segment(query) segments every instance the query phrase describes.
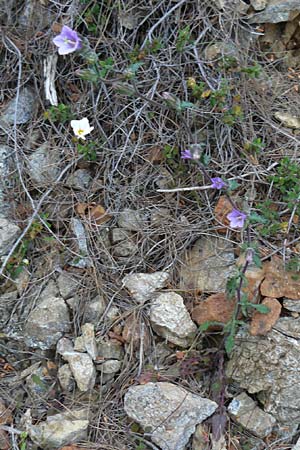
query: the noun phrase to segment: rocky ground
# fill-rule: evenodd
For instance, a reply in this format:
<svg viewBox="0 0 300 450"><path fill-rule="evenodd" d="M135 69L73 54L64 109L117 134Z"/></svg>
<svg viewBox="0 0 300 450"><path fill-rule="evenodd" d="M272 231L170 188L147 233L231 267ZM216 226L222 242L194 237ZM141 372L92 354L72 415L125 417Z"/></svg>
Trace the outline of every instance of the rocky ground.
<svg viewBox="0 0 300 450"><path fill-rule="evenodd" d="M1 22L0 199L0 450L79 450L88 449L123 450L271 450L300 448L300 318L299 155L300 0L158 0L144 1L48 0L0 1ZM60 56L52 40L60 33L64 24L77 31L83 50ZM70 121L87 117L93 128L85 140L74 137ZM236 207L246 215L241 227L233 227L227 216ZM214 176L225 180L221 190L208 184ZM180 156L186 149L193 155L186 160Z"/></svg>

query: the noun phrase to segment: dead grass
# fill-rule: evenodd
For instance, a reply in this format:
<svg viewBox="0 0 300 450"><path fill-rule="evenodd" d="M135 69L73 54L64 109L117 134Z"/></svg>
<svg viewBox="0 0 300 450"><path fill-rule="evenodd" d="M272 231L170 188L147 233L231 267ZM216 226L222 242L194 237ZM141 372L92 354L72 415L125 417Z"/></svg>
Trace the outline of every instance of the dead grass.
<svg viewBox="0 0 300 450"><path fill-rule="evenodd" d="M83 286L83 297L98 292L121 309L124 318L134 311L138 311L137 320L149 327L143 308L134 304L125 291L120 290L122 277L127 273L169 270L173 275L171 288L176 289L178 268L181 264L183 252L201 235L216 235L218 227L212 214L219 194L207 192L158 193L158 181L168 174L167 187L184 187L200 185L204 182L197 168L181 162L178 152L171 162L163 156L165 145L183 150L193 143L202 142L211 161L207 169L210 175L237 179L240 183L238 197L241 201L247 197L250 207L267 198L275 199L268 178L283 155L289 155L299 162L299 137L274 121L273 114L278 109L299 112L299 96L295 90L299 80L289 78L281 62L270 62L257 44L255 31L231 7L220 13L212 1L107 1L101 2L99 16L94 18L96 30L94 35L87 31L86 11L98 2L58 2L50 0L48 5L55 21L76 25L78 31L88 38L91 46L101 59L113 58L115 70L112 78L118 80L130 64L130 55L137 47L137 61L143 62L133 83L136 93L132 98L118 94L115 81L108 76L106 81L93 85L80 79L76 71L84 66L79 56L58 57L56 84L59 102L70 106L76 118L87 116L95 127L93 135L100 143L96 162L86 162L77 154L69 124L51 123L42 117L47 108L43 96L42 60L55 51L51 40L53 33L49 27L38 32L28 29L25 34L14 20L23 2L6 2L1 48L2 103L10 100L26 83L34 87L40 105L30 124L5 133L1 130L2 140L13 148L17 168L11 175L11 197L15 219L26 232L34 220L41 220L45 230L30 248L28 253L30 277L29 286L19 300L19 311L33 306L32 291L66 267L78 252L70 224L71 218L76 216L75 207L79 202L102 204L112 217L111 222L96 226L86 223L86 232L93 268L74 271ZM137 448L137 436L130 430L130 421L125 417L122 406L123 394L136 378L140 366L139 353L128 348L121 373L106 393L93 392L90 398L64 398L64 404L69 407L77 402L90 405L93 417L88 448L118 450ZM231 127L223 123L221 114L207 102L199 102L194 110L188 109L180 115L169 109L161 96L166 90L184 101L191 101L191 95L186 83L189 76L204 81L212 92L220 89L222 78L232 87L227 93L225 108L238 96L244 117ZM115 258L106 246L107 228L115 226L118 215L125 208L139 209L148 217L148 225L135 235L138 251L129 258ZM38 186L28 176L26 162L29 155L44 142L49 142L49 151L57 145L61 152L60 168L62 173L55 184ZM244 68L259 61L263 69L261 79L251 79L244 74L219 70L218 61L205 61L204 52L207 45L218 41L231 45L239 65ZM88 168L93 175L94 182L89 190L79 192L66 187L65 180L77 168ZM266 147L256 160L246 154L242 145L258 136L262 137ZM189 24L194 45L188 45L181 53L176 50L179 32ZM262 239L254 227L250 232L270 253L282 249L280 239ZM155 225L150 218L159 208L168 208L167 217ZM189 378L176 381L200 394L201 388ZM83 314L79 310L74 316L74 335L78 334ZM136 24L131 30L120 24L120 12L123 22L137 18ZM156 38L160 40L162 48L145 54ZM106 335L109 330L104 320L97 328L99 335ZM10 396L11 389L5 382L0 394ZM224 237L235 242L240 237L230 232ZM149 362L149 354L143 354L143 371ZM41 358L37 353L29 354L27 349L25 358ZM24 407L15 405L19 418L24 412ZM40 399L43 407L51 405L50 399ZM17 358L22 359L22 350L17 348ZM157 160L151 161L152 152L157 152ZM43 218L47 212L50 229ZM47 235L54 239L49 242L42 238ZM296 236L295 232L287 238L292 241ZM155 344L154 336L150 334L153 348ZM9 282L6 272L5 286Z"/></svg>

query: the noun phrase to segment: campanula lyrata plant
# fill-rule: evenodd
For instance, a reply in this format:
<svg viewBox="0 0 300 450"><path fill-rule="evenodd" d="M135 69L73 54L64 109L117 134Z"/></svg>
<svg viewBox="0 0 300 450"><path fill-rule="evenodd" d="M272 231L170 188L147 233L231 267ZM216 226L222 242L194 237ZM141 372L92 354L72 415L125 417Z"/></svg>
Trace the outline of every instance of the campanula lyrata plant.
<svg viewBox="0 0 300 450"><path fill-rule="evenodd" d="M77 32L65 25L62 29L61 33L53 39L53 43L58 47L58 53L61 55L66 55L74 52L80 49L81 49L82 45L81 40L78 35Z"/></svg>

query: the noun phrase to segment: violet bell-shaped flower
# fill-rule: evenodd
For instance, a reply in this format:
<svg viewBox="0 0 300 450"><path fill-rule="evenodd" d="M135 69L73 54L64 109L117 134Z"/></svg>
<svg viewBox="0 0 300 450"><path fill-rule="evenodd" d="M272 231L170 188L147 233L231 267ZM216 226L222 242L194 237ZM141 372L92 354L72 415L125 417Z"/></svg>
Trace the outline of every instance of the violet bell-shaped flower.
<svg viewBox="0 0 300 450"><path fill-rule="evenodd" d="M230 223L230 227L233 228L243 228L245 222L247 218L247 214L246 214L243 212L236 209L234 209L226 216Z"/></svg>
<svg viewBox="0 0 300 450"><path fill-rule="evenodd" d="M226 183L221 179L223 178L217 177L213 178L211 178L212 185L211 183L211 188L217 189L219 190L226 186Z"/></svg>
<svg viewBox="0 0 300 450"><path fill-rule="evenodd" d="M64 25L62 29L60 34L53 39L53 43L58 47L58 53L61 55L65 55L69 54L78 50L82 47L81 40L78 35L77 32L68 27L69 26Z"/></svg>

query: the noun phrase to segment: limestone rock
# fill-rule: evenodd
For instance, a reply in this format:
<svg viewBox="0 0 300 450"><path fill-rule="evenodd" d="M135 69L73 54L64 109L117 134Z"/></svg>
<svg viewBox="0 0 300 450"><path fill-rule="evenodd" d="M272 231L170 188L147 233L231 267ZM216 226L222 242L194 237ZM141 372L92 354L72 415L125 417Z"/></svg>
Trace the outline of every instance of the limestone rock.
<svg viewBox="0 0 300 450"><path fill-rule="evenodd" d="M297 339L300 339L300 318L282 317L276 322L275 326L274 324L274 329L282 333Z"/></svg>
<svg viewBox="0 0 300 450"><path fill-rule="evenodd" d="M97 357L97 345L95 337L94 325L90 323L85 323L81 328L82 335L78 338L76 338L74 346L74 351L87 352L94 361Z"/></svg>
<svg viewBox="0 0 300 450"><path fill-rule="evenodd" d="M0 256L2 256L6 254L14 243L18 237L21 232L20 228L12 222L11 222L7 219L3 217L0 217Z"/></svg>
<svg viewBox="0 0 300 450"><path fill-rule="evenodd" d="M124 229L120 228L114 228L111 235L113 247L112 250L113 255L117 257L128 257L136 253L138 249L133 239L132 233Z"/></svg>
<svg viewBox="0 0 300 450"><path fill-rule="evenodd" d="M144 214L142 212L135 210L129 209L125 209L119 214L118 223L119 227L125 229L129 231L140 231L144 229L147 224L146 218Z"/></svg>
<svg viewBox="0 0 300 450"><path fill-rule="evenodd" d="M84 411L68 411L68 412L47 417L47 420L36 425L29 426L27 430L32 441L40 447L46 450L55 450L65 445L70 444L87 439L87 431L89 423L87 419L87 413Z"/></svg>
<svg viewBox="0 0 300 450"><path fill-rule="evenodd" d="M16 124L18 125L26 123L32 118L37 104L37 97L35 93L32 88L26 87L20 90L18 101L18 105L16 105L16 97L9 101L0 118L0 122L5 126L9 126L14 124L14 118L16 112Z"/></svg>
<svg viewBox="0 0 300 450"><path fill-rule="evenodd" d="M295 300L286 298L283 301L283 306L290 311L300 313L300 299Z"/></svg>
<svg viewBox="0 0 300 450"><path fill-rule="evenodd" d="M100 338L97 342L99 359L97 362L97 370L105 374L112 374L118 372L120 369L122 364L122 360L124 356L124 351L120 343L112 340L106 341Z"/></svg>
<svg viewBox="0 0 300 450"><path fill-rule="evenodd" d="M255 311L252 317L250 328L250 335L265 335L269 332L279 319L281 311L281 305L279 301L274 298L266 297L261 303L269 308L269 313L260 313L259 311Z"/></svg>
<svg viewBox="0 0 300 450"><path fill-rule="evenodd" d="M56 180L60 172L59 161L60 163L60 153L58 148L51 148L48 143L44 143L44 144L32 153L28 158L28 171L30 176L32 180L39 184L48 184Z"/></svg>
<svg viewBox="0 0 300 450"><path fill-rule="evenodd" d="M43 349L55 348L57 342L65 332L69 331L70 327L70 319L67 306L61 297L49 297L44 299L41 303L36 306L34 310L30 313L24 328L25 336L25 340L28 346L33 347L37 347Z"/></svg>
<svg viewBox="0 0 300 450"><path fill-rule="evenodd" d="M280 423L290 425L299 424L300 396L298 385L300 374L300 341L283 333L274 329L269 332L266 336L251 336L246 328L240 330L235 339L235 345L230 357L226 371L227 376L238 382L241 387L251 393L259 393L260 399L264 406L264 410L272 414ZM291 323L295 320L292 318L288 318ZM285 330L290 329L285 323Z"/></svg>
<svg viewBox="0 0 300 450"><path fill-rule="evenodd" d="M150 308L150 318L151 324L156 333L164 338L168 341L176 345L183 347L188 347L197 330L196 326L191 319L181 296L175 293L165 293L158 296L158 297L152 304Z"/></svg>
<svg viewBox="0 0 300 450"><path fill-rule="evenodd" d="M270 434L276 422L273 416L265 412L258 407L252 398L245 393L241 393L241 394L234 398L227 408L231 416L235 418L236 421L249 431L259 437L263 438Z"/></svg>
<svg viewBox="0 0 300 450"><path fill-rule="evenodd" d="M299 129L300 127L300 117L294 116L287 112L278 112L280 111L274 113L275 118L281 122L282 122L282 124L288 128L297 129Z"/></svg>
<svg viewBox="0 0 300 450"><path fill-rule="evenodd" d="M133 298L139 303L143 303L151 298L155 291L164 287L169 279L169 273L161 271L149 274L145 273L139 273L127 275L123 278L123 284L130 292Z"/></svg>
<svg viewBox="0 0 300 450"><path fill-rule="evenodd" d="M125 413L145 429L150 430L152 441L156 444L163 450L184 450L197 425L213 414L217 407L216 403L207 399L191 393L180 387L167 382L153 383L151 382L144 385L133 386L129 388L125 396L124 403Z"/></svg>
<svg viewBox="0 0 300 450"><path fill-rule="evenodd" d="M186 290L197 290L203 292L224 292L226 287L227 279L236 272L233 245L220 238L216 237L204 237L196 241L192 249L187 252L182 266L180 270L180 288Z"/></svg>
<svg viewBox="0 0 300 450"><path fill-rule="evenodd" d="M227 323L232 317L234 311L235 305L235 301L227 298L226 294L222 293L218 293L210 296L199 304L193 309L192 316L193 320L200 326L206 322L212 322Z"/></svg>
<svg viewBox="0 0 300 450"><path fill-rule="evenodd" d="M249 17L249 23L273 23L286 22L290 20L292 16L295 11L299 11L300 7L298 0L269 0L264 10Z"/></svg>
<svg viewBox="0 0 300 450"><path fill-rule="evenodd" d="M63 364L58 370L57 377L59 381L61 388L66 391L70 391L73 389L74 385L74 379L73 379L71 370L69 364Z"/></svg>
<svg viewBox="0 0 300 450"><path fill-rule="evenodd" d="M64 360L68 362L72 373L78 387L80 391L85 392L93 389L95 383L96 375L96 371L93 362L92 358L87 354L74 351L71 341L65 338L61 338L57 345L57 352L62 356Z"/></svg>

